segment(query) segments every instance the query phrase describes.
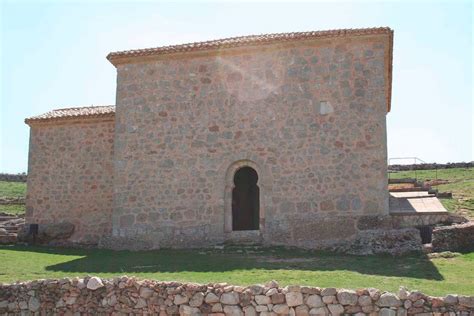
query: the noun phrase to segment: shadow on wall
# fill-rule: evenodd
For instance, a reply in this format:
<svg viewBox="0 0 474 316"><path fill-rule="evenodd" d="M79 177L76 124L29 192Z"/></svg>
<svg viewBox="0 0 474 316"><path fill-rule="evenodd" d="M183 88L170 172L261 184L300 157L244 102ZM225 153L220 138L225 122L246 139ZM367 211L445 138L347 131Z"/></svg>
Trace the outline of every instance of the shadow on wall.
<svg viewBox="0 0 474 316"><path fill-rule="evenodd" d="M402 257L395 257L383 255L363 256L356 256L316 251L309 251L276 247L269 248L241 247L228 248L220 250L216 249L173 250L169 249L136 252L95 249L80 249L22 246L0 247L0 248L21 252L25 251L52 254L79 256L83 257L45 267L49 271L79 273L117 273L121 274L171 272L224 272L238 270L263 269L270 270L329 271L347 270L369 275L378 275L394 277L406 277L431 280L444 280L443 276L426 256L420 254L406 255Z"/></svg>

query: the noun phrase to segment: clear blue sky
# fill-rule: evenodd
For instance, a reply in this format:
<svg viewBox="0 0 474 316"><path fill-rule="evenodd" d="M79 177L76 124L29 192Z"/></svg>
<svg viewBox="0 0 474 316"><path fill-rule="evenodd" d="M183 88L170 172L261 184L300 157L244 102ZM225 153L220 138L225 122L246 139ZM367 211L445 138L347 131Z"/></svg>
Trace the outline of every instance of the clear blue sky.
<svg viewBox="0 0 474 316"><path fill-rule="evenodd" d="M366 2L351 3L333 2L299 3L267 2L258 4L250 3L172 3L108 1L79 2L63 1L1 1L1 45L0 172L22 172L27 170L29 127L23 123L24 118L61 107L115 104L116 69L104 58L111 51L158 46L249 34L385 26L395 29L392 112L387 115L389 157L416 156L429 162L473 161L473 122L472 5L469 1L427 2Z"/></svg>

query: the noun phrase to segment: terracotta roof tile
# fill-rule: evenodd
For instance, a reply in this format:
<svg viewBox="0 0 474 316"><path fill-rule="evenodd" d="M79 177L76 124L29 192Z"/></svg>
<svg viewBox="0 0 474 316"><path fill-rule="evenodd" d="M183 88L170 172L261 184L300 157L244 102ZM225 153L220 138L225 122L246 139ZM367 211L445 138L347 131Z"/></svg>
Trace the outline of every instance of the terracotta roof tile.
<svg viewBox="0 0 474 316"><path fill-rule="evenodd" d="M321 31L282 33L244 36L184 44L142 49L113 52L108 54L107 59L115 65L118 64L120 59L134 57L138 57L159 55L197 51L239 47L270 44L278 42L282 42L320 38L326 38L348 36L357 36L377 34L387 34L392 35L393 31L387 27L378 27L378 28L344 29Z"/></svg>
<svg viewBox="0 0 474 316"><path fill-rule="evenodd" d="M82 118L114 117L115 113L115 106L111 105L107 106L96 106L78 107L58 109L53 110L43 114L25 119L25 123L29 124L37 122L44 122L75 119Z"/></svg>

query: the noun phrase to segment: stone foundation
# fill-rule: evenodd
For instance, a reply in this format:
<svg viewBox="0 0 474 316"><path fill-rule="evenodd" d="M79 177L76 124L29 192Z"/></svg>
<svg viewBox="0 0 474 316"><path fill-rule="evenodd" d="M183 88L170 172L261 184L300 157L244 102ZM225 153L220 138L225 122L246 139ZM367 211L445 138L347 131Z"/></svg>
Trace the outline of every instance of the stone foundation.
<svg viewBox="0 0 474 316"><path fill-rule="evenodd" d="M221 238L214 239L207 235L205 231L198 233L194 230L193 242L183 246L179 243L166 245L172 248L202 248L231 243L236 244L253 244L265 246L290 246L307 249L329 250L361 255L372 254L383 254L400 255L405 253L422 251L422 243L418 227L427 226L434 226L441 223L448 225L460 220L448 214L415 215L355 216L334 217L330 219L321 218L299 217L286 221L277 221L264 232L256 231L228 232ZM146 234L131 236L106 236L102 237L99 244L99 248L107 248L115 250L148 250L160 248L160 243L164 233L169 237L171 232L150 232ZM306 238L316 232L319 239ZM341 228L340 232L336 237L333 233ZM177 234L173 237L179 239L181 235Z"/></svg>
<svg viewBox="0 0 474 316"><path fill-rule="evenodd" d="M254 285L246 287L229 285L225 283L202 285L198 284L171 282L162 282L124 277L112 279L102 279L95 277L81 278L53 280L40 280L21 283L0 285L0 314L26 314L30 313L51 314L115 314L192 315L316 315L341 315L345 314L394 316L409 315L463 315L468 316L474 314L474 296L447 295L446 297L432 297L416 291L410 292L402 287L397 295L371 288L354 290L300 286L289 286L282 288L274 280L264 285Z"/></svg>
<svg viewBox="0 0 474 316"><path fill-rule="evenodd" d="M412 228L406 228L404 229L374 230L367 230L359 233L353 241L349 241L336 246L331 249L340 252L351 254L360 255L383 254L400 255L412 252L422 252L422 242L419 230Z"/></svg>

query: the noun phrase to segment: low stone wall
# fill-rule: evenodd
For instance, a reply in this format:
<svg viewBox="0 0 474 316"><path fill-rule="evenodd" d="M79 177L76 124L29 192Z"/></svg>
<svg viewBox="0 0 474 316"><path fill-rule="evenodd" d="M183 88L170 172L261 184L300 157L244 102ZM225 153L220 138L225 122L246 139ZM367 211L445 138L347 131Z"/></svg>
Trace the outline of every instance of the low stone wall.
<svg viewBox="0 0 474 316"><path fill-rule="evenodd" d="M471 222L460 224L448 226L443 226L437 227L433 230L432 237L432 244L433 250L437 252L446 251L470 251L474 250L474 221Z"/></svg>
<svg viewBox="0 0 474 316"><path fill-rule="evenodd" d="M25 204L25 198L23 197L0 197L0 205L20 205Z"/></svg>
<svg viewBox="0 0 474 316"><path fill-rule="evenodd" d="M45 314L117 314L122 313L165 315L298 315L333 315L354 314L359 316L366 315L400 316L407 315L458 315L472 315L474 308L474 297L451 295L444 297L431 297L416 291L410 292L402 287L397 295L371 288L354 290L300 286L288 286L281 289L275 281L271 281L265 285L256 285L245 287L228 285L224 283L202 285L198 284L171 282L162 282L124 277L112 279L101 279L97 277L51 280L42 280L12 284L0 284L0 314L5 313L18 314L31 312Z"/></svg>
<svg viewBox="0 0 474 316"><path fill-rule="evenodd" d="M25 173L19 174L14 174L0 173L0 181L19 182L26 182L27 178L27 176Z"/></svg>
<svg viewBox="0 0 474 316"><path fill-rule="evenodd" d="M388 169L391 170L401 171L418 170L444 169L457 168L470 168L474 167L474 162L460 162L456 163L448 163L444 164L430 163L418 164L396 165L398 164L393 165L389 165Z"/></svg>

